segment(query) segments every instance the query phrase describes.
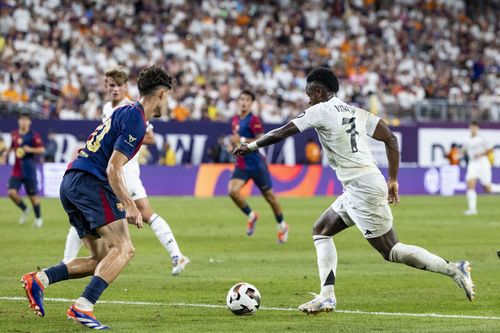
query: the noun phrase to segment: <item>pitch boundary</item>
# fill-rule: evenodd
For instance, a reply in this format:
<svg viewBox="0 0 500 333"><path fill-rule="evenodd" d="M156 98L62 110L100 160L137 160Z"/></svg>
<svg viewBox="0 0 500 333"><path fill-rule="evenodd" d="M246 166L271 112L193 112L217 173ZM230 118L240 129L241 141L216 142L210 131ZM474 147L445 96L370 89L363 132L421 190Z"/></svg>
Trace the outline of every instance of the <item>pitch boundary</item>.
<svg viewBox="0 0 500 333"><path fill-rule="evenodd" d="M500 320L500 317L492 316L484 316L462 315L430 313L413 313L368 311L358 310L345 310L339 309L334 311L338 313L353 314L383 316L392 316L415 317L436 318L459 319L497 320ZM154 306L177 307L190 307L213 308L227 308L223 305L211 304L183 303L167 303L155 302L133 301L112 301L102 300L97 303L104 304L133 305ZM261 310L274 311L298 311L297 309L293 308L265 307L261 307ZM62 298L45 298L45 301L70 303L74 301L74 299ZM7 301L26 301L26 297L18 297L0 296L0 300Z"/></svg>

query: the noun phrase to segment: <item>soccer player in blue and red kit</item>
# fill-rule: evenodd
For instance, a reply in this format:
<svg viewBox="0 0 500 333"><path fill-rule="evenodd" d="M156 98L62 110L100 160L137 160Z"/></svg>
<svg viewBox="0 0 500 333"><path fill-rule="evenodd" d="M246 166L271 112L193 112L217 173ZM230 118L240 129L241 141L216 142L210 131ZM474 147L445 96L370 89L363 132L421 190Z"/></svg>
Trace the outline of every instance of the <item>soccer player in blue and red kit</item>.
<svg viewBox="0 0 500 333"><path fill-rule="evenodd" d="M257 150L250 154L237 157L236 165L228 186L229 195L234 202L242 211L247 217L247 235L250 236L254 233L259 214L251 209L240 192L242 188L250 178L253 180L260 190L265 199L270 205L274 213L277 222L278 236L278 242L283 243L287 241L288 237L288 226L284 219L281 207L277 199L272 190L272 183L265 159ZM234 145L238 146L242 143L248 143L256 140L263 135L264 131L261 120L251 112L251 108L255 98L254 93L248 90L243 90L238 97L239 114L234 116L232 120L232 135L231 140Z"/></svg>
<svg viewBox="0 0 500 333"><path fill-rule="evenodd" d="M168 95L173 86L172 79L163 69L153 66L141 71L137 82L141 98L136 103L124 106L114 111L113 115L96 129L89 137L85 147L80 150L78 158L69 164L61 184L60 197L63 206L68 215L71 225L75 227L82 241L90 251L91 257L73 259L66 264L61 263L39 272L26 273L21 279L31 307L37 315L44 317L43 292L48 285L65 280L93 276L81 295L67 311L67 316L89 328L96 329L109 329L109 327L100 323L93 314L94 305L104 291L133 257L135 250L130 238L127 222L142 228L143 224L140 212L127 190L124 180L123 167L140 149L147 127L147 122L152 116L159 117L166 111Z"/></svg>
<svg viewBox="0 0 500 333"><path fill-rule="evenodd" d="M41 227L43 223L41 212L40 201L37 195L37 186L38 188L36 169L36 155L44 154L45 150L40 135L31 129L31 119L30 115L26 113L22 113L19 117L18 122L19 128L11 132L12 142L10 150L15 152L15 162L8 185L8 195L11 199L22 211L19 223L24 224L29 214L29 210L19 193L20 185L24 185L25 190L32 204L35 214L34 226Z"/></svg>

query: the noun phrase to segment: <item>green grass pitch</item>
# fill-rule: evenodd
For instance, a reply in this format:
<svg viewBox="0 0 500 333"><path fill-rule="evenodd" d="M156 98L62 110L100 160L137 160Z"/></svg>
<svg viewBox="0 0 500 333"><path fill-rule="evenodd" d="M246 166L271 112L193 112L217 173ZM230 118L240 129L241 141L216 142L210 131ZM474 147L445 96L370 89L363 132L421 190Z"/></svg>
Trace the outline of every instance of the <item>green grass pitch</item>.
<svg viewBox="0 0 500 333"><path fill-rule="evenodd" d="M472 275L477 287L476 301L468 303L463 292L447 277L384 261L368 244L356 228L346 230L335 238L339 259L336 286L338 309L347 311L308 316L298 311L278 311L264 308L294 308L311 298L309 292L319 292L315 250L310 236L312 223L333 201L332 197L281 199L287 221L291 226L289 243L277 245L275 223L269 207L259 196L248 201L261 215L255 235L250 238L245 235L246 221L228 198L199 199L187 198L151 198L153 206L170 224L183 251L193 261L179 277L172 277L169 257L147 225L142 231L130 227L137 254L114 283L103 294L102 301L147 302L141 305L103 303L96 306L96 317L117 332L284 332L368 332L373 331L396 332L500 332L500 261L495 252L500 249L500 196L479 196L480 215L473 217L461 216L465 206L465 197L403 197L401 204L393 209L396 230L402 242L421 246L449 260L468 259L472 264ZM25 296L18 279L23 273L57 263L62 257L68 225L66 215L57 199L44 199L42 208L45 225L40 229L18 224L19 209L6 199L1 199L0 241L2 252L0 259L0 332L84 332L89 330L66 320L65 311L71 302L46 300L46 318L37 318L27 306L27 301L15 298ZM208 308L172 304L177 303L224 305L227 291L232 285L241 281L252 283L261 291L263 308L254 316L236 317L223 307ZM88 279L64 281L49 287L45 297L74 299L79 296ZM415 314L439 314L490 317L477 319L399 315L380 315L372 312Z"/></svg>

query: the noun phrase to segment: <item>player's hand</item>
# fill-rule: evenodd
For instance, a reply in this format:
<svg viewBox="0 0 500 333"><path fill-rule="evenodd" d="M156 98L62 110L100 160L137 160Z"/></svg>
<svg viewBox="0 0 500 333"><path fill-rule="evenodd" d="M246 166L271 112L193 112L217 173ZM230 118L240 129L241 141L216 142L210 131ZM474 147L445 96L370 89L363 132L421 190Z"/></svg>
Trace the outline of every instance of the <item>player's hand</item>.
<svg viewBox="0 0 500 333"><path fill-rule="evenodd" d="M232 135L231 135L230 139L231 143L235 145L239 144L241 139L240 135L239 135L235 133Z"/></svg>
<svg viewBox="0 0 500 333"><path fill-rule="evenodd" d="M141 229L143 226L142 216L135 203L131 203L133 204L131 205L125 209L126 213L126 219L129 224L133 224L137 226L138 229Z"/></svg>
<svg viewBox="0 0 500 333"><path fill-rule="evenodd" d="M235 147L232 152L232 155L235 156L242 156L247 154L251 152L252 151L248 148L248 144L246 143L244 143L239 146L240 147Z"/></svg>
<svg viewBox="0 0 500 333"><path fill-rule="evenodd" d="M30 147L31 146L25 145L22 147L23 149L26 153L30 153L32 152L32 148Z"/></svg>
<svg viewBox="0 0 500 333"><path fill-rule="evenodd" d="M399 185L397 180L388 180L387 184L388 188L388 200L389 204L393 204L397 205L400 201L399 194Z"/></svg>

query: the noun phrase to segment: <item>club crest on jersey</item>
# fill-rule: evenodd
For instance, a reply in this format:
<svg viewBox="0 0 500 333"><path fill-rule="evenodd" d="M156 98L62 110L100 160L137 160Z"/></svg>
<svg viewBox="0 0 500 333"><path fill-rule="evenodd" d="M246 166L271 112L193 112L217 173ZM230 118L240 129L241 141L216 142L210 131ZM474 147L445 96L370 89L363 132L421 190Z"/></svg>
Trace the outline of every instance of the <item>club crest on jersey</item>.
<svg viewBox="0 0 500 333"><path fill-rule="evenodd" d="M121 212L125 211L124 210L124 205L120 202L116 204L117 209Z"/></svg>
<svg viewBox="0 0 500 333"><path fill-rule="evenodd" d="M18 145L21 145L23 142L22 138L18 138L17 141Z"/></svg>

